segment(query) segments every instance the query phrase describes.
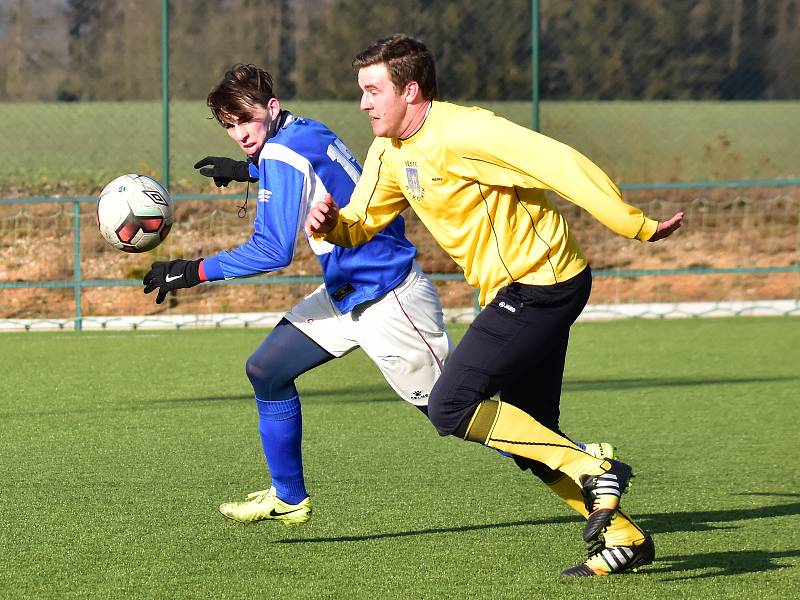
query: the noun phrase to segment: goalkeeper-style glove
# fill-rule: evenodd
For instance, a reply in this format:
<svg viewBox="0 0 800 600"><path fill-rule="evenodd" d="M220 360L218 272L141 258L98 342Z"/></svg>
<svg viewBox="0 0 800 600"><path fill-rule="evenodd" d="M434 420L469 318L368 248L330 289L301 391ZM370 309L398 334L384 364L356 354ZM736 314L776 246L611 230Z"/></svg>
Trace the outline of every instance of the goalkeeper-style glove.
<svg viewBox="0 0 800 600"><path fill-rule="evenodd" d="M186 260L180 259L164 262L159 261L152 263L150 271L143 277L144 293L147 294L158 288L156 303L161 305L169 291L196 286L202 281L199 272L200 264L203 258L195 260Z"/></svg>
<svg viewBox="0 0 800 600"><path fill-rule="evenodd" d="M199 173L204 176L212 178L217 187L225 187L232 181L245 182L254 180L250 177L248 161L239 161L224 157L208 156L195 163L194 168L199 169Z"/></svg>

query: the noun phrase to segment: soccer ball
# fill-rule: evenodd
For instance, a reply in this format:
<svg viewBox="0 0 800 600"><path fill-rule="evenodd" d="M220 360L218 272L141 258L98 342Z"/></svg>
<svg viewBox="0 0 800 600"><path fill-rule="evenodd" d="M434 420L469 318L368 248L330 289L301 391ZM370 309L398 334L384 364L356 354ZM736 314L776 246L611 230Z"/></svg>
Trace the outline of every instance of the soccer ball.
<svg viewBox="0 0 800 600"><path fill-rule="evenodd" d="M137 253L148 251L158 246L167 236L173 223L173 204L169 193L155 180L147 176L136 174L127 174L116 178L106 185L101 192L98 200L96 216L98 227L103 238L116 248L126 252Z"/></svg>

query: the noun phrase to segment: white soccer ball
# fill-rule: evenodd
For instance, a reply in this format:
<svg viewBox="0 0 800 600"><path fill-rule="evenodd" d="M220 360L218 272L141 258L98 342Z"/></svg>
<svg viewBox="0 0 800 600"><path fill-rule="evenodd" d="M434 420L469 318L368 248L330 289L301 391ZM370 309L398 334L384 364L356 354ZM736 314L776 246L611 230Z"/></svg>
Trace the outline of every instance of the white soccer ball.
<svg viewBox="0 0 800 600"><path fill-rule="evenodd" d="M112 246L125 252L138 253L151 250L159 245L167 236L173 223L173 204L170 195L162 185L153 179L144 175L128 174L116 178L106 185L101 192L98 200L96 216L100 233Z"/></svg>

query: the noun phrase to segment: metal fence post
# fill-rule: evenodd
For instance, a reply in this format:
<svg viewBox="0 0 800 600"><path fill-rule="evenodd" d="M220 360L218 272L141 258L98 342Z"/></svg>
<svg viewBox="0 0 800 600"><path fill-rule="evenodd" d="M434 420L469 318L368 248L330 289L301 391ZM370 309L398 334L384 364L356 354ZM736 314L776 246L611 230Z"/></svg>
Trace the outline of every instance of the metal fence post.
<svg viewBox="0 0 800 600"><path fill-rule="evenodd" d="M77 200L73 200L73 282L75 309L74 329L77 331L82 331L81 287L81 260L80 237L80 202Z"/></svg>
<svg viewBox="0 0 800 600"><path fill-rule="evenodd" d="M532 129L538 132L540 129L540 111L539 58L540 18L538 0L531 0L531 48L532 102Z"/></svg>
<svg viewBox="0 0 800 600"><path fill-rule="evenodd" d="M169 189L170 183L170 122L169 99L169 0L162 0L162 183L166 189Z"/></svg>

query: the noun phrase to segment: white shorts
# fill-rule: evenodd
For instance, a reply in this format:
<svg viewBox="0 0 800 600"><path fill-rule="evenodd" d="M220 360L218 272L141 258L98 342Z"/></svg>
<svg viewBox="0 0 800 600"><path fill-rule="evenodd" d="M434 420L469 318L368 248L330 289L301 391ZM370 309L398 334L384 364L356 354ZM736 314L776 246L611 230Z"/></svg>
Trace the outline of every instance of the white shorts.
<svg viewBox="0 0 800 600"><path fill-rule="evenodd" d="M360 305L350 313L341 314L330 299L323 284L286 313L285 318L333 356L340 357L360 346L379 368L390 385L403 399L417 406L427 405L429 394L441 371L442 364L452 349L452 343L445 330L441 302L431 281L414 262L409 276L399 285L380 299Z"/></svg>

